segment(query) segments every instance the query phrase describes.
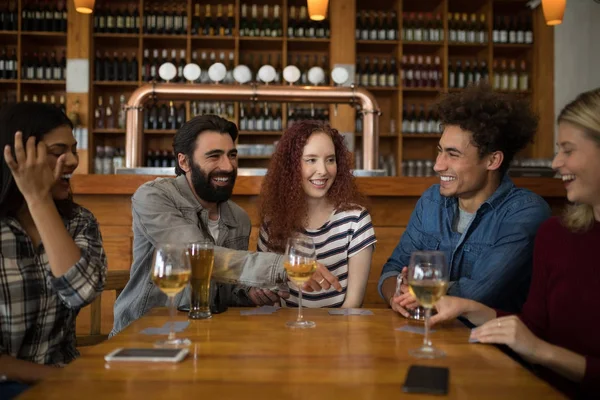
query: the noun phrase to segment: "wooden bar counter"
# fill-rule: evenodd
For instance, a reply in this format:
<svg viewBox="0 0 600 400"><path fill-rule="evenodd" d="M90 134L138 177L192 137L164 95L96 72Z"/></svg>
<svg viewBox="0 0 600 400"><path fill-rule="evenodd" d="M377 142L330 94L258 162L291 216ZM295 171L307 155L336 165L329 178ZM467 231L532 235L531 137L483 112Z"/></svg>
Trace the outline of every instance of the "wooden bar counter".
<svg viewBox="0 0 600 400"><path fill-rule="evenodd" d="M75 201L92 211L99 222L110 269L128 270L132 263L132 234L131 197L140 185L156 178L156 176L140 175L74 175L72 181ZM362 177L356 179L361 190L369 197L369 207L378 240L374 254L364 303L364 307L386 307L377 292L376 287L381 269L397 244L408 223L412 211L418 199L427 188L438 182L438 178ZM251 219L253 228L250 243L250 250L255 250L260 220L257 202L263 177L238 176L232 200L247 211ZM560 180L551 178L513 178L514 183L518 186L529 189L545 198L552 208L554 214L559 213L566 203L564 186ZM107 293L103 298L103 312L102 331L107 334L112 328L112 308L114 301L114 293ZM88 325L87 310L84 310L78 319L78 327L83 331Z"/></svg>
<svg viewBox="0 0 600 400"><path fill-rule="evenodd" d="M413 364L448 367L450 371L449 399L560 399L564 397L494 346L468 343L469 330L459 321L436 327L431 336L433 344L446 352L446 357L435 360L416 359L408 354L408 350L421 346L423 335L395 330L410 322L388 310L373 308L374 316L331 316L326 309L305 310L305 317L316 322L316 328L307 330L291 330L285 327L285 321L296 319L297 309L281 309L270 315L240 316L240 309L231 309L209 320L194 320L180 335L191 339L190 355L179 364L123 363L106 363L103 356L120 347L153 347L153 342L164 337L146 335L139 332L148 327L159 327L168 321L167 309L155 309L113 338L99 345L83 349L81 358L24 394L21 399L112 399L192 399L197 398L220 399L358 399L439 398L439 396L409 395L402 393L402 385L409 366ZM185 321L188 315L178 312L178 321Z"/></svg>

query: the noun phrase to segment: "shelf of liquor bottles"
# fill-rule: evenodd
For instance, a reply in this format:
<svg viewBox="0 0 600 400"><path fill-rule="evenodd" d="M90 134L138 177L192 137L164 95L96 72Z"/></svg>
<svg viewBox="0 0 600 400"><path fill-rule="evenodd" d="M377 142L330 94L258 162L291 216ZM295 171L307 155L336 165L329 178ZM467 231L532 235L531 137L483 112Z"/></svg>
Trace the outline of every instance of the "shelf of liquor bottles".
<svg viewBox="0 0 600 400"><path fill-rule="evenodd" d="M525 1L483 0L426 0L417 2L402 0L356 0L355 18L356 23L355 38L349 37L343 46L354 46L356 51L354 82L374 92L383 113L380 119L380 151L387 163L392 159L396 171L400 171L403 160L425 160L435 152L437 129L430 129L430 107L442 93L457 91L480 80L488 80L496 89L535 99L537 90L529 76L535 69L534 41L535 33L530 10L524 6ZM329 19L319 23L308 20L304 0L244 0L216 1L180 0L172 2L153 0L138 0L119 2L97 0L94 17L92 85L90 105L97 108L100 95L105 109L110 95L114 97L115 109L111 111L118 114L120 95L128 96L137 86L158 79L158 68L165 61L173 62L177 69L176 82L183 82L183 67L190 62L198 63L203 72L197 82L210 83L206 70L214 62L222 62L228 70L223 84L234 84L232 70L236 65L245 64L255 73L264 64L273 65L277 72L275 82L282 82L282 69L291 63L301 69L300 84L308 84L307 73L311 66L321 66L327 73L339 60L331 59L330 47L339 27L330 26ZM230 108L221 112L240 126L239 145L271 146L289 123L301 118L314 118L311 112L297 111L298 107L285 104L233 103L222 106L199 106L197 102L181 102L174 105L176 120L179 113L185 112L185 117ZM152 153L168 151L173 128L148 130L146 149ZM100 146L106 140L124 147L124 133L109 134L95 128ZM156 124L169 126L170 104L157 104ZM425 109L427 129L405 130L404 120L419 121L421 106ZM361 134L356 134L356 151L362 147ZM265 166L265 161L251 159L253 166ZM252 124L267 124L270 129L256 129ZM281 129L270 127L279 120ZM409 115L414 104L416 117Z"/></svg>
<svg viewBox="0 0 600 400"><path fill-rule="evenodd" d="M66 76L67 6L66 1L7 0L0 4L0 103L28 100L46 102L60 106L64 109L65 102Z"/></svg>
<svg viewBox="0 0 600 400"><path fill-rule="evenodd" d="M415 2L396 0L357 0L355 35L356 56L355 81L374 93L382 110L379 129L393 133L390 137L380 134L380 153L385 157L395 157L396 170L401 170L402 160L435 158L435 148L439 137L437 120L427 110L444 93L459 91L470 85L486 79L496 90L533 99L535 91L530 76L534 69L534 31L532 11L526 7L524 1L482 0L430 0ZM399 134L395 133L397 121L403 121ZM361 145L360 135L356 135L358 149ZM403 140L388 140L397 137Z"/></svg>
<svg viewBox="0 0 600 400"><path fill-rule="evenodd" d="M210 83L207 72L209 66L220 61L228 68L223 84L234 84L232 72L235 65L243 63L251 68L254 77L260 66L267 64L273 65L277 72L275 83L282 83L282 69L293 62L302 70L300 84L308 84L307 73L311 66L320 65L329 71L329 21L318 22L309 21L304 1L286 0L262 1L258 4L250 1L239 0L230 2L185 0L168 4L156 1L134 1L117 4L109 1L97 0L94 16L94 58L92 76L93 83L90 104L94 105L94 133L98 147L108 140L118 146L124 145L124 133L119 131L108 133L97 126L96 120L102 119L101 125L106 124L106 114L114 115L121 106L106 104L109 98L127 97L138 86L146 82L159 81L158 70L161 64L168 61L177 67L177 75L173 82L184 82L183 67L190 62L198 64L202 71L197 83ZM232 103L226 105L227 111L222 113L242 127L246 124L280 125L278 129L242 129L238 143L243 144L248 139L264 145L272 144L281 133L290 111L286 105L268 105L273 110L262 116L265 107L261 104L256 106L260 116L243 105ZM166 103L154 108L149 106L146 121L151 125L169 125L170 106ZM181 102L176 108L176 116L183 112L186 117L209 112L217 113L217 107L206 107L200 102ZM147 147L153 151L163 151L152 147L160 146L152 138L158 136L152 132L164 132L163 136L173 134L172 130L145 129Z"/></svg>

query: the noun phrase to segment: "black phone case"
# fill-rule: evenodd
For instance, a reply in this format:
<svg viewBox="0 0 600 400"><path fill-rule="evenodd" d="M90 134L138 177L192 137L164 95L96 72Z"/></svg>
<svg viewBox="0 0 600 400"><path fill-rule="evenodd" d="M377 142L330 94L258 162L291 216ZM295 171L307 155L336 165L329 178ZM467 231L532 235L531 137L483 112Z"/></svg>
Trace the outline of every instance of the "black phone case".
<svg viewBox="0 0 600 400"><path fill-rule="evenodd" d="M448 368L442 367L434 367L413 365L409 369L402 390L407 393L423 393L444 395L448 393L449 373Z"/></svg>

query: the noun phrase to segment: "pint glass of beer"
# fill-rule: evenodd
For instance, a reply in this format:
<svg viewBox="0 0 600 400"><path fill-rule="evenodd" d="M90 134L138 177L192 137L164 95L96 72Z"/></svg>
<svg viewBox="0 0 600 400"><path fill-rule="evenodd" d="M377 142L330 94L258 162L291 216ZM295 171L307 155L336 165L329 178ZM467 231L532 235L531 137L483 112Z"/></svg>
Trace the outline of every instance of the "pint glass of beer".
<svg viewBox="0 0 600 400"><path fill-rule="evenodd" d="M214 251L213 244L209 241L188 243L188 250L191 267L191 293L189 319L206 319L211 318L210 303L210 284L214 260Z"/></svg>

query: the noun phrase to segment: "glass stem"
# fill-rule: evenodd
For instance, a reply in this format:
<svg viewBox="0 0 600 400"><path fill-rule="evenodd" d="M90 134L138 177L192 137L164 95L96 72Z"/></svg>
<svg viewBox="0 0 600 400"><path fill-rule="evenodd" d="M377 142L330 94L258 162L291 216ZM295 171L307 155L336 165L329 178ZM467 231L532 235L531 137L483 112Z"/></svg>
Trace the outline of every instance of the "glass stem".
<svg viewBox="0 0 600 400"><path fill-rule="evenodd" d="M299 295L298 300L299 298L298 309L298 315L297 320L298 322L302 322L303 321L302 306L302 284L298 285L299 289Z"/></svg>
<svg viewBox="0 0 600 400"><path fill-rule="evenodd" d="M169 301L170 321L170 331L168 336L168 340L171 341L175 339L175 306L174 301L175 297L173 294L172 296L168 296Z"/></svg>
<svg viewBox="0 0 600 400"><path fill-rule="evenodd" d="M429 322L431 314L431 308L425 308L425 332L423 344L423 347L431 347L431 343L429 339Z"/></svg>

